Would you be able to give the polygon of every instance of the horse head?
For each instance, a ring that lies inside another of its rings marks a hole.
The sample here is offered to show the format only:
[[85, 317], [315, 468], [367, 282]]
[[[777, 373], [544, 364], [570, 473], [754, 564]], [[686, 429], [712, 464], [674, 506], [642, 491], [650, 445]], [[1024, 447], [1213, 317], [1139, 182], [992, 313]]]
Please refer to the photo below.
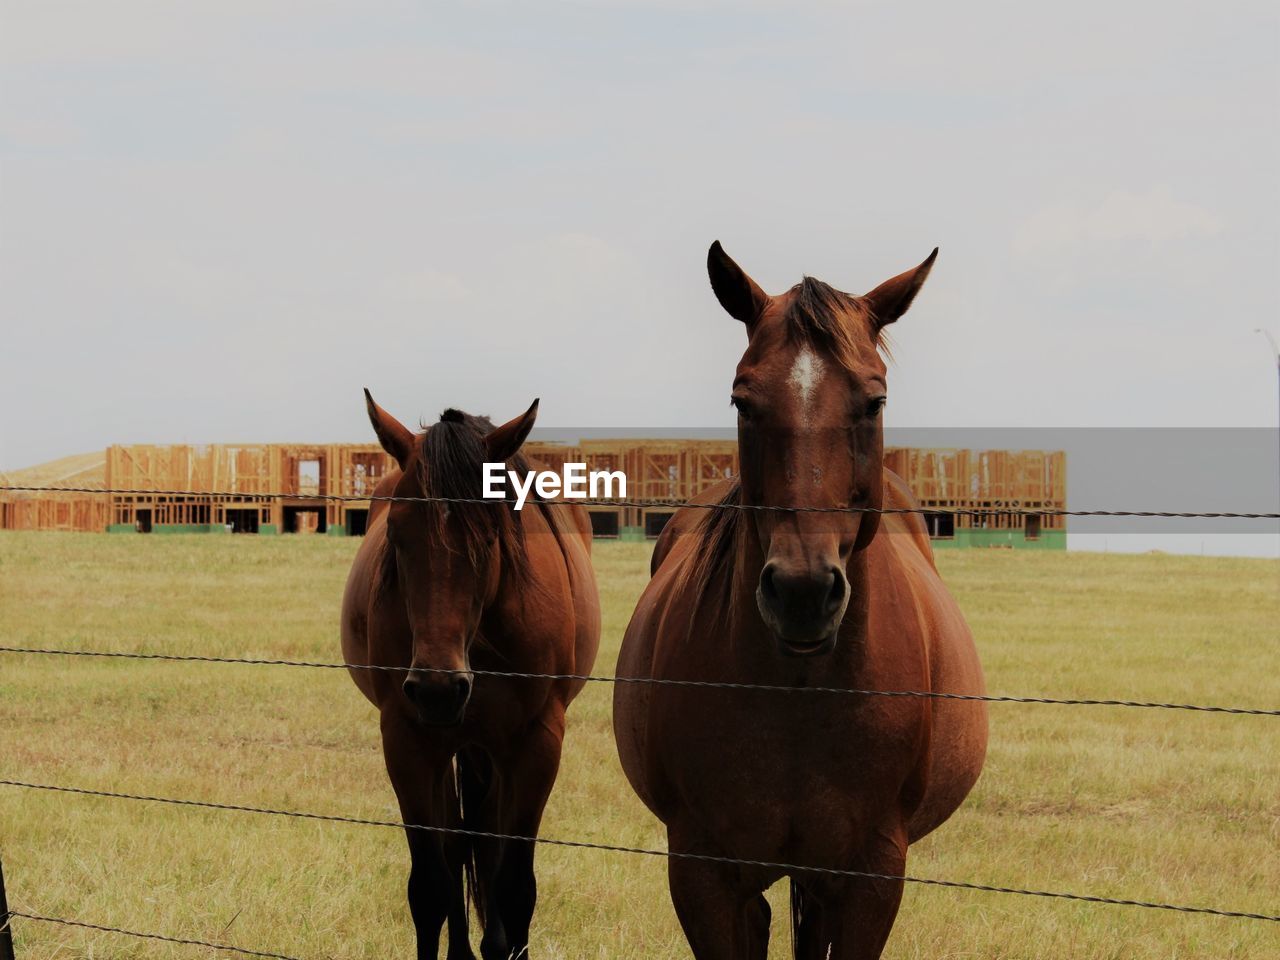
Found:
[[933, 265], [937, 249], [920, 265], [889, 280], [862, 296], [850, 295], [809, 277], [779, 296], [768, 296], [715, 242], [707, 255], [712, 288], [724, 309], [747, 327], [748, 345], [738, 365], [730, 400], [738, 412], [741, 500], [743, 505], [800, 508], [751, 512], [764, 561], [755, 594], [759, 613], [786, 655], [809, 656], [831, 652], [850, 600], [849, 563], [852, 556], [867, 547], [877, 531], [883, 496], [883, 410], [887, 395], [886, 367], [880, 353], [883, 329], [906, 312]]
[[524, 561], [523, 530], [507, 503], [444, 502], [480, 499], [484, 462], [507, 462], [519, 472], [529, 469], [517, 452], [535, 423], [538, 400], [522, 415], [495, 429], [488, 419], [450, 409], [418, 436], [378, 406], [366, 390], [368, 413], [381, 445], [401, 468], [387, 515], [383, 586], [387, 601], [401, 604], [412, 636], [412, 660], [402, 691], [424, 724], [454, 726], [462, 721], [473, 684], [469, 655], [480, 629], [482, 613], [493, 601], [505, 574], [518, 576]]

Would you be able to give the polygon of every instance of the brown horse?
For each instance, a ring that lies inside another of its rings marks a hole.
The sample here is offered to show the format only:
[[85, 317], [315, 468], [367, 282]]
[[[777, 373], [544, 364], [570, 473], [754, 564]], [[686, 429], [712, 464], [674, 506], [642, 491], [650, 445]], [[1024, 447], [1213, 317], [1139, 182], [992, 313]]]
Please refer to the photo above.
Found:
[[[584, 508], [531, 503], [519, 512], [504, 503], [382, 502], [374, 502], [366, 535], [348, 578], [342, 611], [342, 646], [346, 663], [406, 670], [351, 670], [356, 685], [379, 710], [385, 762], [405, 823], [534, 837], [557, 773], [568, 705], [583, 683], [484, 676], [484, 670], [550, 674], [586, 674], [593, 666], [600, 634], [599, 602], [590, 559], [591, 527]], [[448, 958], [471, 958], [464, 879], [482, 929], [481, 954], [487, 960], [525, 957], [536, 896], [533, 843], [483, 839], [409, 829], [407, 835], [412, 863], [407, 892], [421, 959], [436, 960], [442, 925], [448, 920]], [[480, 498], [483, 462], [506, 462], [509, 469], [527, 474], [530, 465], [517, 452], [533, 425], [537, 407], [495, 429], [489, 420], [450, 410], [418, 437], [375, 404], [366, 390], [368, 411], [381, 445], [400, 465], [378, 485], [374, 496]]]
[[[838, 508], [912, 507], [904, 482], [882, 467], [886, 367], [879, 354], [883, 327], [905, 313], [937, 255], [859, 298], [810, 278], [778, 297], [767, 296], [715, 243], [707, 259], [712, 287], [724, 309], [747, 326], [748, 342], [733, 385], [732, 402], [738, 411], [741, 477], [705, 497], [722, 508], [679, 512], [655, 549], [654, 573], [626, 631], [617, 669], [622, 676], [888, 690], [983, 693], [982, 670], [967, 626], [935, 570], [925, 526], [915, 513], [745, 511], [743, 505]], [[983, 703], [815, 692], [718, 690], [630, 683], [615, 686], [615, 731], [623, 766], [640, 799], [666, 824], [672, 852], [902, 876], [909, 844], [933, 830], [957, 808], [980, 775], [988, 733]], [[766, 958], [770, 917], [763, 891], [782, 876], [790, 877], [793, 950], [807, 960], [880, 957], [898, 909], [903, 882], [675, 858], [668, 861], [671, 897], [696, 958]]]

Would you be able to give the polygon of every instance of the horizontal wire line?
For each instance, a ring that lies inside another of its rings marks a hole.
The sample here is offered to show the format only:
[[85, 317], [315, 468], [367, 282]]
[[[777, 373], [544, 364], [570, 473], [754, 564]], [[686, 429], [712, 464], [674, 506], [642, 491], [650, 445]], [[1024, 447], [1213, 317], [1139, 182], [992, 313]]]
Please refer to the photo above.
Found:
[[[959, 516], [1029, 516], [1241, 519], [1280, 519], [1280, 512], [1201, 512], [1167, 511], [1037, 509], [1006, 507], [837, 507], [761, 505], [736, 503], [702, 503], [689, 501], [588, 499], [552, 500], [529, 498], [524, 503], [650, 508], [733, 509], [747, 511], [889, 515], [898, 514], [937, 514]], [[138, 490], [114, 488], [0, 485], [0, 492], [24, 492], [114, 494], [138, 496], [171, 496], [250, 500], [287, 499], [349, 502], [512, 504], [518, 501], [508, 498], [480, 498], [412, 497], [307, 493], [154, 490]]]
[[835, 868], [810, 866], [618, 845], [496, 833], [462, 828], [408, 824], [402, 822], [313, 813], [145, 795], [131, 794], [1, 779], [0, 785], [97, 797], [132, 800], [227, 811], [253, 813], [335, 823], [407, 829], [493, 840], [536, 843], [553, 846], [780, 870], [786, 872], [794, 871], [849, 878], [913, 883], [922, 885], [1076, 901], [1273, 922], [1280, 922], [1280, 915], [1267, 914], [1156, 902], [1010, 887]]
[[10, 910], [10, 916], [29, 920], [119, 934], [135, 938], [153, 940], [182, 945], [199, 946], [221, 951], [274, 960], [298, 960], [298, 958], [278, 953], [254, 950], [227, 944], [195, 939], [178, 938], [166, 935], [136, 931], [110, 926], [63, 918]]
[[561, 680], [607, 683], [622, 683], [765, 692], [838, 694], [868, 696], [903, 697], [982, 702], [1090, 706], [1110, 706], [1178, 710], [1239, 715], [1280, 716], [1280, 709], [1267, 709], [1133, 700], [963, 694], [926, 691], [898, 691], [818, 686], [800, 687], [746, 683], [658, 678], [522, 672], [475, 669], [470, 670], [274, 659], [246, 658], [112, 651], [96, 651], [6, 646], [0, 644], [0, 653], [182, 662], [299, 667], [322, 669], [343, 669], [394, 672], [418, 672], [556, 681]]

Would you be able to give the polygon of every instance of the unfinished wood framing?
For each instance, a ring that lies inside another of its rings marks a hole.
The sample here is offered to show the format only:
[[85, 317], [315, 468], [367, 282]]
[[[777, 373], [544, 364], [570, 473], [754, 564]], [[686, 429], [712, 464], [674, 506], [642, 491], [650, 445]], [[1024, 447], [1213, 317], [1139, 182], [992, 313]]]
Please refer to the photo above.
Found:
[[59, 494], [34, 497], [0, 499], [0, 530], [38, 530], [72, 532], [102, 532], [108, 523], [109, 505], [105, 496], [88, 494]]
[[[1065, 452], [943, 449], [890, 448], [886, 451], [885, 464], [907, 482], [923, 509], [932, 537], [951, 540], [960, 531], [1021, 531], [1032, 541], [1047, 533], [1066, 531], [1065, 517], [1034, 512], [1066, 509], [1066, 462]], [[963, 514], [952, 516], [950, 511], [981, 510], [979, 515]]]
[[[1033, 541], [1046, 532], [1065, 532], [1065, 517], [1045, 515], [1024, 516], [1020, 511], [1057, 510], [1066, 509], [1066, 460], [1064, 452], [943, 449], [887, 448], [885, 466], [902, 476], [927, 512], [925, 518], [935, 539], [953, 539], [958, 531], [1016, 531]], [[527, 453], [545, 467], [559, 470], [565, 462], [584, 462], [589, 470], [623, 470], [628, 478], [628, 500], [657, 500], [674, 505], [690, 500], [721, 480], [738, 475], [738, 456], [736, 440], [618, 440], [598, 439], [574, 445], [532, 442], [525, 445]], [[620, 536], [629, 530], [654, 538], [672, 509], [662, 506], [642, 508], [591, 507], [596, 528], [607, 536]], [[989, 516], [951, 515], [962, 510], [996, 511]]]
[[[219, 444], [215, 445], [116, 445], [107, 449], [104, 460], [63, 479], [63, 485], [125, 490], [115, 494], [0, 494], [0, 528], [29, 530], [204, 531], [363, 534], [370, 502], [315, 500], [316, 495], [368, 496], [395, 463], [375, 444]], [[981, 539], [1005, 530], [1034, 541], [1046, 533], [1066, 531], [1064, 517], [1035, 514], [1066, 507], [1065, 456], [1063, 452], [888, 448], [885, 464], [905, 479], [925, 511], [931, 534], [938, 539]], [[657, 501], [653, 507], [590, 507], [598, 536], [656, 536], [675, 507], [738, 472], [737, 443], [731, 440], [593, 439], [571, 444], [530, 441], [524, 449], [538, 468], [560, 470], [566, 462], [585, 462], [588, 471], [622, 471], [628, 479], [628, 500]], [[957, 510], [995, 511], [986, 516], [952, 515]], [[13, 474], [9, 482], [33, 482]]]
[[[352, 497], [368, 495], [394, 463], [376, 444], [291, 444], [221, 445], [113, 446], [107, 452], [105, 487], [130, 492], [111, 494], [112, 524], [119, 528], [222, 528], [237, 532], [324, 532], [363, 533], [370, 502], [316, 499], [331, 494]], [[160, 491], [183, 491], [181, 495], [169, 495]]]

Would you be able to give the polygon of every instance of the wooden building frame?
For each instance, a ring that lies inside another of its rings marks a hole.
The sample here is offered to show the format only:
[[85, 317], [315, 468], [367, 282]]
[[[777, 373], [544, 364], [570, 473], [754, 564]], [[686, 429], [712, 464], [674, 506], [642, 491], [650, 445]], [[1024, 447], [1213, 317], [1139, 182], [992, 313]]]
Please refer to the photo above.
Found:
[[244, 445], [220, 444], [203, 446], [116, 445], [107, 449], [105, 488], [129, 492], [111, 494], [111, 532], [164, 529], [175, 532], [215, 531], [272, 533], [299, 532], [363, 533], [370, 504], [368, 500], [320, 500], [331, 493], [350, 498], [368, 495], [394, 463], [377, 444], [272, 444]]
[[[377, 444], [287, 444], [117, 445], [107, 448], [101, 481], [92, 483], [82, 478], [74, 485], [122, 491], [108, 494], [60, 493], [0, 494], [0, 529], [25, 529], [130, 532], [218, 532], [363, 534], [368, 516], [369, 500], [324, 500], [325, 495], [366, 498], [395, 463]], [[1066, 508], [1066, 460], [1064, 452], [901, 448], [886, 449], [885, 465], [905, 479], [921, 504], [931, 535], [940, 546], [967, 545], [1065, 547], [1066, 519], [1051, 512]], [[584, 463], [588, 470], [622, 471], [628, 479], [627, 500], [652, 501], [652, 506], [589, 506], [597, 536], [639, 539], [655, 537], [678, 506], [738, 472], [737, 444], [734, 440], [588, 439], [575, 444], [529, 441], [524, 448], [537, 468], [560, 471], [566, 462]]]

